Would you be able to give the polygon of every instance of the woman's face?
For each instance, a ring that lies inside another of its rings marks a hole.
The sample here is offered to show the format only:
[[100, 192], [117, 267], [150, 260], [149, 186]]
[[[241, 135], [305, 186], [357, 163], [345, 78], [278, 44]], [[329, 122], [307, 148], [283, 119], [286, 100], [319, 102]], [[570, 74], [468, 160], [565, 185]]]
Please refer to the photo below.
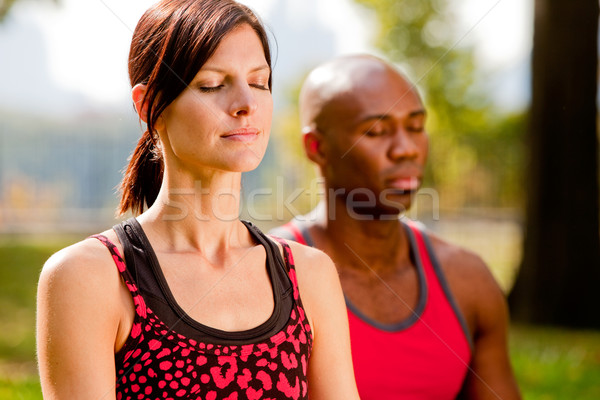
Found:
[[179, 171], [187, 171], [193, 175], [204, 174], [207, 169], [237, 172], [249, 171], [257, 167], [261, 160], [267, 147], [270, 130], [273, 104], [269, 84], [270, 68], [265, 58], [262, 44], [254, 30], [245, 23], [225, 36], [215, 52], [198, 72], [190, 84], [163, 112], [156, 126], [160, 136], [164, 150], [165, 162]]

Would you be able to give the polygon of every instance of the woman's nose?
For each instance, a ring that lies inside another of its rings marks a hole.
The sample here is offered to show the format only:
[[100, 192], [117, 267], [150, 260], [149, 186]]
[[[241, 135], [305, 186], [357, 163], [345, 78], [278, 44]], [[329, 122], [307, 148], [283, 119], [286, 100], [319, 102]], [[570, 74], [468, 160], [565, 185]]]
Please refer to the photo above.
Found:
[[230, 114], [235, 117], [246, 115], [249, 115], [256, 111], [258, 104], [254, 94], [251, 88], [246, 82], [235, 84], [235, 89], [232, 94], [233, 98], [231, 102]]

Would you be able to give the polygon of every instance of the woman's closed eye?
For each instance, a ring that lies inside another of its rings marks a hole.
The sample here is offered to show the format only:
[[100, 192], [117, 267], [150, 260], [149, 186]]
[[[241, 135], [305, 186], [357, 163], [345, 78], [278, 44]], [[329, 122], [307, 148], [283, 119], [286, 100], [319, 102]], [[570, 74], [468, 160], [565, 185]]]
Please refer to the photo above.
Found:
[[218, 85], [214, 86], [199, 86], [199, 90], [204, 93], [208, 93], [215, 92], [225, 86], [223, 85]]
[[250, 86], [257, 89], [264, 90], [270, 90], [270, 89], [267, 84], [259, 83], [250, 83], [249, 86]]
[[[204, 93], [210, 93], [215, 92], [221, 89], [226, 86], [223, 84], [219, 85], [212, 86], [208, 85], [204, 85], [198, 86], [199, 90]], [[267, 91], [270, 90], [270, 89], [267, 84], [259, 83], [249, 83], [248, 85], [253, 88], [254, 88]]]

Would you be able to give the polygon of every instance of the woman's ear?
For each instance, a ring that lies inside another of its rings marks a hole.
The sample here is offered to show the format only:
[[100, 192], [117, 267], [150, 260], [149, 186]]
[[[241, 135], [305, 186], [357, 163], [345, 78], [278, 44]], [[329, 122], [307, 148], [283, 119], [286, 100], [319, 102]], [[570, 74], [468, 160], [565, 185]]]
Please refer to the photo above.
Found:
[[137, 113], [140, 119], [145, 123], [147, 123], [146, 119], [147, 111], [147, 105], [144, 100], [146, 94], [147, 86], [141, 83], [136, 85], [132, 89], [131, 94], [134, 105]]
[[321, 167], [325, 165], [326, 159], [324, 151], [324, 146], [323, 135], [319, 132], [315, 130], [305, 130], [303, 134], [303, 138], [304, 148], [306, 154], [309, 159], [314, 162]]

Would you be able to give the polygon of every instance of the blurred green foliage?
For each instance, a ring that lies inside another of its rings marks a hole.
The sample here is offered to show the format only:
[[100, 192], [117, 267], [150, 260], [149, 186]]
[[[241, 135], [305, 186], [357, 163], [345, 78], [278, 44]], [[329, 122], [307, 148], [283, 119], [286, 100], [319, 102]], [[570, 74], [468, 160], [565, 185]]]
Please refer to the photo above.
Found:
[[421, 90], [429, 113], [428, 128], [431, 138], [429, 184], [439, 191], [443, 207], [460, 208], [467, 206], [482, 207], [520, 207], [523, 196], [521, 173], [523, 166], [523, 138], [525, 130], [525, 114], [506, 115], [496, 108], [491, 100], [485, 84], [490, 77], [476, 65], [472, 48], [469, 44], [469, 31], [459, 25], [455, 10], [456, 3], [449, 0], [355, 0], [373, 12], [379, 28], [376, 44], [390, 60], [397, 63]]
[[585, 400], [600, 399], [600, 332], [594, 331], [581, 331], [543, 327], [528, 327], [516, 325], [511, 328], [510, 336], [511, 358], [515, 372], [525, 399], [530, 400], [572, 399]]
[[74, 236], [62, 237], [34, 237], [4, 236], [0, 239], [0, 324], [1, 328], [0, 333], [0, 399], [41, 399], [41, 391], [37, 375], [35, 349], [35, 325], [36, 291], [39, 274], [44, 263], [55, 251], [83, 238]]
[[18, 0], [1, 0], [0, 3], [0, 21], [1, 21], [5, 18], [9, 11], [12, 7], [17, 1]]
[[[10, 10], [15, 4], [19, 2], [19, 0], [0, 0], [0, 22], [1, 22], [5, 19], [8, 14]], [[57, 4], [61, 1], [59, 0], [51, 0], [53, 3]]]
[[56, 238], [4, 237], [0, 237], [0, 327], [0, 377], [3, 370], [1, 366], [7, 362], [20, 364], [33, 363], [35, 359], [35, 321], [36, 291], [39, 274], [44, 263], [57, 250], [83, 238], [78, 236], [72, 236]]
[[[491, 101], [488, 84], [492, 71], [485, 71], [477, 66], [467, 30], [460, 31], [450, 0], [355, 0], [370, 12], [379, 25], [376, 43], [385, 57], [398, 65], [416, 85], [423, 96], [428, 112], [427, 128], [431, 138], [428, 168], [424, 187], [432, 187], [438, 192], [442, 209], [459, 209], [470, 207], [521, 209], [524, 197], [523, 180], [526, 112], [508, 112], [500, 109]], [[298, 96], [304, 76], [287, 89], [286, 106], [275, 114], [273, 142], [277, 152], [279, 175], [286, 176], [286, 185], [283, 192], [287, 195], [293, 191], [287, 188], [310, 187], [318, 174], [314, 166], [306, 157], [302, 148], [298, 107]], [[294, 201], [294, 205], [301, 214], [314, 206], [314, 193], [308, 191]], [[292, 210], [282, 218], [286, 220], [299, 213]]]
[[0, 298], [0, 324], [3, 328], [0, 332], [0, 358], [25, 361], [34, 359], [35, 312], [36, 284], [40, 270], [44, 262], [52, 253], [52, 249], [46, 246], [35, 246], [8, 242], [0, 246], [0, 280], [2, 287]]
[[[274, 112], [270, 147], [267, 151], [273, 153], [273, 165], [266, 168], [258, 168], [263, 172], [262, 181], [265, 187], [274, 189], [275, 195], [262, 197], [254, 206], [261, 207], [261, 212], [270, 217], [260, 221], [255, 221], [265, 232], [288, 221], [292, 218], [306, 213], [315, 207], [319, 201], [324, 198], [317, 168], [306, 156], [303, 147], [298, 104], [299, 94], [304, 80], [310, 71], [306, 70], [304, 75], [283, 89], [284, 98], [278, 102], [279, 108]], [[261, 165], [265, 164], [264, 160]]]
[[37, 376], [33, 375], [32, 376], [22, 377], [15, 379], [8, 379], [0, 377], [0, 399], [29, 400], [37, 400], [42, 399], [41, 388]]

